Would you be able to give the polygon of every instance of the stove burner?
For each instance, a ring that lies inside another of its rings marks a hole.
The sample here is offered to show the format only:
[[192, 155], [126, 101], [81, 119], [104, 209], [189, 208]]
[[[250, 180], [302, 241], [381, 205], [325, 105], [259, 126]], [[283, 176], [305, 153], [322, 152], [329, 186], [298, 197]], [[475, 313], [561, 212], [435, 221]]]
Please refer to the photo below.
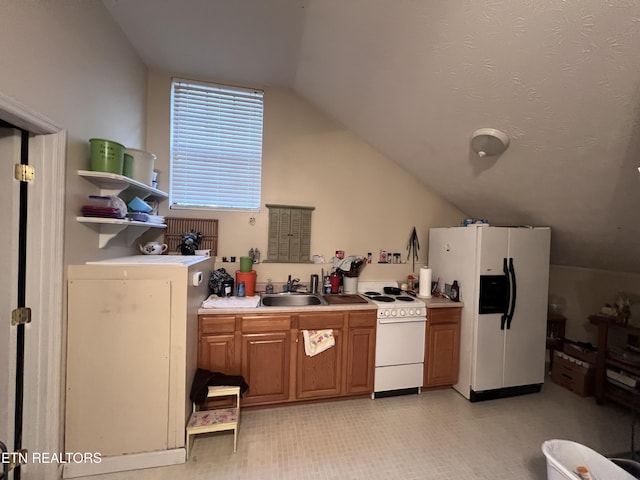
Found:
[[374, 291], [368, 291], [363, 293], [365, 294], [363, 295], [370, 296], [378, 296], [382, 295], [378, 292]]
[[370, 298], [375, 301], [386, 302], [394, 302], [394, 299], [390, 297], [386, 296], [377, 295]]
[[401, 301], [410, 302], [414, 301], [414, 299], [410, 297], [406, 296], [399, 296], [394, 299]]

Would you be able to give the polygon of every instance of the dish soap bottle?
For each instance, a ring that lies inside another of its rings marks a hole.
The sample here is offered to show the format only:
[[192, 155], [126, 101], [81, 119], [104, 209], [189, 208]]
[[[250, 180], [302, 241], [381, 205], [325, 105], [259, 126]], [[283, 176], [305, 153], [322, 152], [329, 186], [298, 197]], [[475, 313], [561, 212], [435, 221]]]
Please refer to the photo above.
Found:
[[271, 278], [268, 278], [268, 280], [265, 289], [266, 293], [274, 293], [274, 286], [273, 286]]

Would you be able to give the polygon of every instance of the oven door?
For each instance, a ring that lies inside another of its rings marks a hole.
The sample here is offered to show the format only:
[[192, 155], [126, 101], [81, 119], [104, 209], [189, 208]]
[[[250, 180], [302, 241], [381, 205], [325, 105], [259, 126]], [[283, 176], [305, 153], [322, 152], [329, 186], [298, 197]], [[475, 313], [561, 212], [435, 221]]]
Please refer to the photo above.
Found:
[[426, 323], [426, 318], [414, 319], [403, 318], [401, 319], [382, 319], [378, 321], [376, 336], [376, 348], [375, 367], [420, 363], [424, 362], [425, 333]]

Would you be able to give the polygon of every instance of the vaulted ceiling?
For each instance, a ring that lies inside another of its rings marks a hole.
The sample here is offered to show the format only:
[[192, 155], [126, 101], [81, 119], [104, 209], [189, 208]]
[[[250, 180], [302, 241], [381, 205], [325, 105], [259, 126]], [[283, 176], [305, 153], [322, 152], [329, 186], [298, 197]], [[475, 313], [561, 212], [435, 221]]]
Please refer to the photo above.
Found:
[[[640, 273], [640, 3], [635, 0], [235, 0], [102, 0], [148, 67], [255, 85], [290, 87], [420, 179], [428, 188], [440, 194], [471, 217], [486, 218], [494, 225], [547, 225], [552, 227], [552, 263], [556, 264]], [[501, 129], [509, 135], [511, 145], [503, 155], [480, 157], [470, 149], [470, 134], [482, 127]]]

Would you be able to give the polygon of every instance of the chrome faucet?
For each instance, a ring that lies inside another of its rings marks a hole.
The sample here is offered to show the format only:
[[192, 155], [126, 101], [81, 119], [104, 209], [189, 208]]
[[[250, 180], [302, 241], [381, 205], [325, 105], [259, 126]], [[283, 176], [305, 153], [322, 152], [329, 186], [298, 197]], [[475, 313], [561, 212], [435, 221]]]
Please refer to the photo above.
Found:
[[291, 275], [289, 275], [288, 278], [286, 285], [286, 291], [291, 292], [295, 292], [300, 288], [304, 286], [299, 284], [300, 280], [299, 278], [293, 278], [293, 280]]

